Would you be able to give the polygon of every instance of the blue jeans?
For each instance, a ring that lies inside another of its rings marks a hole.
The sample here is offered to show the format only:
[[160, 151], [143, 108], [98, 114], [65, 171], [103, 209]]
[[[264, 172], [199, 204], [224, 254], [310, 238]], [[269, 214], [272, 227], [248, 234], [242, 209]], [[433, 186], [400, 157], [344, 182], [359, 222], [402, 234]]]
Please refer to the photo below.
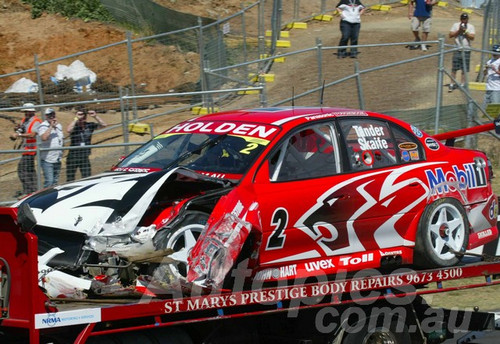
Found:
[[[342, 19], [340, 22], [341, 39], [338, 45], [345, 48], [339, 48], [339, 54], [346, 54], [346, 48], [343, 46], [347, 46], [347, 45], [350, 40], [350, 46], [354, 46], [358, 45], [358, 40], [360, 29], [360, 23], [351, 23]], [[356, 47], [351, 49], [350, 54], [356, 57], [357, 51]]]
[[61, 162], [51, 163], [44, 160], [41, 160], [41, 165], [44, 177], [44, 183], [43, 187], [45, 188], [54, 185], [58, 184], [58, 181], [61, 169]]

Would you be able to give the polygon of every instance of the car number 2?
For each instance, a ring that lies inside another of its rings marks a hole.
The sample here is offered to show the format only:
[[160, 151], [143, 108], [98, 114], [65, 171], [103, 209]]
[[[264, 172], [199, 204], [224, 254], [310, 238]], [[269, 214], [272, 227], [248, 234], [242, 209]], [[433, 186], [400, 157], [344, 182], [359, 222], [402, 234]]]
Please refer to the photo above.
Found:
[[266, 246], [266, 250], [271, 250], [283, 248], [285, 241], [286, 236], [284, 232], [287, 227], [288, 223], [288, 218], [289, 218], [287, 210], [283, 208], [277, 208], [274, 212], [272, 216], [271, 225], [275, 228], [269, 238]]

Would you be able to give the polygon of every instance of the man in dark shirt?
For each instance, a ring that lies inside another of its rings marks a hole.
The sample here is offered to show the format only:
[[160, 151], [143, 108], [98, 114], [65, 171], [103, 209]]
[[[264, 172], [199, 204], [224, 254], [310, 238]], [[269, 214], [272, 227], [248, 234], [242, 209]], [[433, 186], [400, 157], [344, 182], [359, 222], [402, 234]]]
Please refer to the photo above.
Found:
[[[415, 42], [420, 42], [419, 29], [422, 28], [422, 40], [427, 41], [430, 32], [432, 21], [431, 17], [432, 15], [432, 9], [434, 5], [439, 1], [436, 0], [411, 0], [408, 4], [408, 17], [411, 21], [411, 29], [413, 33], [415, 38]], [[421, 44], [421, 48], [423, 51], [427, 51], [426, 43]], [[415, 45], [410, 47], [411, 49], [415, 49], [419, 47], [418, 43]]]
[[66, 175], [68, 182], [75, 180], [76, 171], [79, 167], [82, 178], [90, 177], [91, 173], [91, 167], [89, 159], [91, 152], [90, 148], [86, 147], [91, 145], [91, 140], [93, 132], [98, 128], [103, 127], [107, 125], [96, 113], [95, 111], [88, 111], [88, 115], [96, 120], [98, 122], [87, 122], [87, 113], [83, 110], [77, 110], [75, 118], [67, 127], [67, 131], [70, 135], [71, 141], [70, 145], [80, 148], [70, 149], [67, 159]]

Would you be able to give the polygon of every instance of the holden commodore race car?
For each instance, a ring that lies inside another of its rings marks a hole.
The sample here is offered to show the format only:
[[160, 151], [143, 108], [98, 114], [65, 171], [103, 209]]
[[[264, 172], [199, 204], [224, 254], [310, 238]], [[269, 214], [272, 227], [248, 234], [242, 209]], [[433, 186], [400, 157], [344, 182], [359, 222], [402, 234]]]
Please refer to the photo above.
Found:
[[464, 252], [490, 242], [497, 237], [497, 198], [491, 186], [492, 173], [486, 155], [479, 151], [449, 147], [412, 125], [392, 117], [367, 111], [336, 108], [309, 108], [287, 107], [241, 110], [207, 115], [180, 123], [165, 131], [123, 159], [109, 171], [92, 177], [43, 190], [18, 202], [20, 223], [31, 221], [30, 229], [39, 237], [40, 286], [51, 296], [77, 297], [123, 293], [130, 290], [160, 290], [180, 281], [210, 288], [223, 288], [236, 264], [245, 261], [251, 280], [270, 282], [323, 275], [327, 276], [369, 268], [411, 265], [422, 268], [445, 267], [457, 264]]

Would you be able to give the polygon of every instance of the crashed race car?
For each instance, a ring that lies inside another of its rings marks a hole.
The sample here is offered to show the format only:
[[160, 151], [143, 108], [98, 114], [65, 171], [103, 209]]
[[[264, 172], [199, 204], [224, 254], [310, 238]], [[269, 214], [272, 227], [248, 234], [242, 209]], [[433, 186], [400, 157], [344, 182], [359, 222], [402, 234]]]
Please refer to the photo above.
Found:
[[203, 116], [175, 125], [133, 152], [106, 173], [40, 191], [18, 202], [20, 221], [36, 234], [39, 240], [40, 285], [50, 297], [85, 297], [165, 290], [180, 282], [215, 289], [225, 288], [237, 264], [245, 262], [247, 280], [270, 283], [293, 279], [326, 276], [369, 268], [387, 268], [412, 265], [420, 268], [445, 267], [457, 264], [464, 252], [497, 239], [497, 200], [490, 183], [492, 174], [487, 157], [482, 152], [446, 146], [414, 126], [392, 117], [367, 111], [335, 108], [302, 108], [295, 107], [240, 110]]

